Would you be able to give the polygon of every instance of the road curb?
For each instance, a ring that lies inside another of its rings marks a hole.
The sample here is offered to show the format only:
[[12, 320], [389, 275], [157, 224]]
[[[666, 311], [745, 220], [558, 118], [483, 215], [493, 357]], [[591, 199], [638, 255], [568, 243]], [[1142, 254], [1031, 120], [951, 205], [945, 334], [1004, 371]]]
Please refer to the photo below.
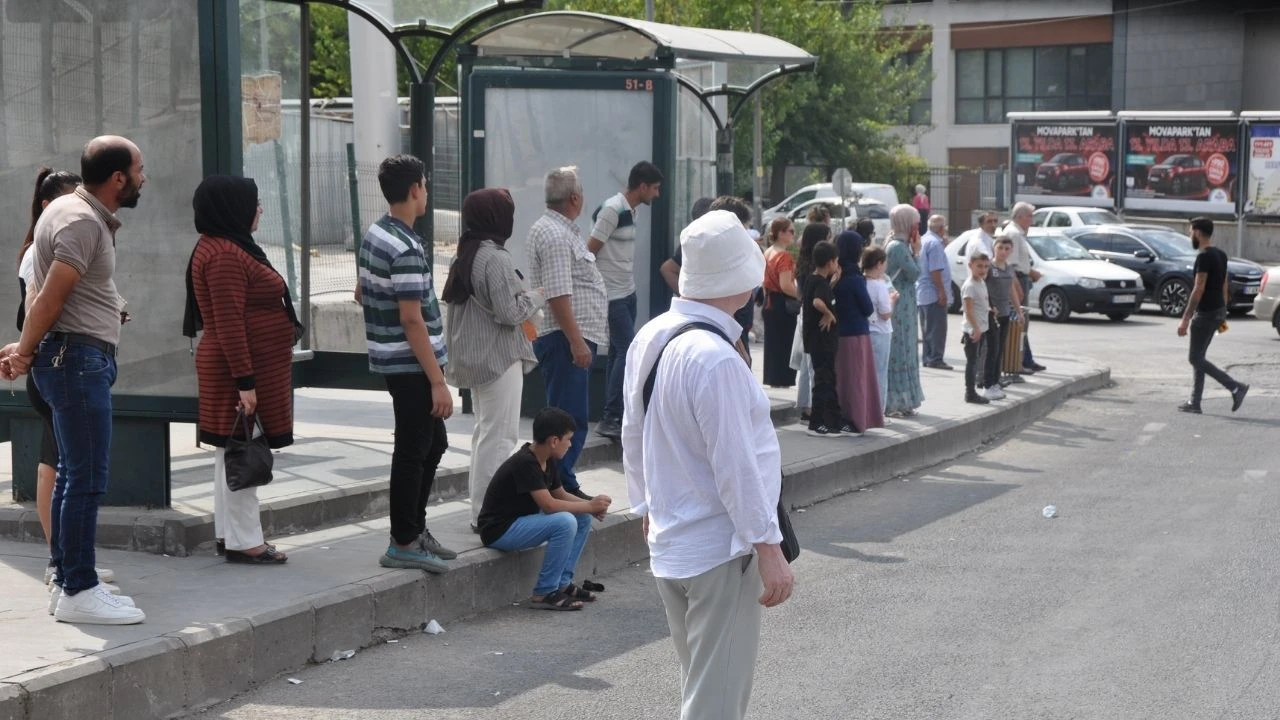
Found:
[[[536, 576], [542, 560], [542, 549], [505, 553], [483, 548], [463, 553], [448, 574], [430, 575], [414, 571], [380, 571], [363, 580], [335, 588], [246, 617], [232, 617], [13, 676], [0, 683], [0, 720], [40, 720], [57, 717], [169, 717], [206, 708], [311, 663], [328, 661], [335, 651], [358, 650], [419, 630], [431, 619], [444, 624], [523, 601]], [[1075, 375], [1032, 397], [1013, 399], [978, 416], [948, 421], [912, 437], [881, 437], [850, 441], [833, 453], [784, 466], [784, 502], [791, 507], [803, 507], [956, 457], [1044, 416], [1069, 397], [1104, 387], [1110, 383], [1110, 370], [1100, 369]], [[596, 523], [579, 565], [585, 576], [605, 575], [646, 559], [649, 551], [641, 535], [639, 516], [621, 512]]]

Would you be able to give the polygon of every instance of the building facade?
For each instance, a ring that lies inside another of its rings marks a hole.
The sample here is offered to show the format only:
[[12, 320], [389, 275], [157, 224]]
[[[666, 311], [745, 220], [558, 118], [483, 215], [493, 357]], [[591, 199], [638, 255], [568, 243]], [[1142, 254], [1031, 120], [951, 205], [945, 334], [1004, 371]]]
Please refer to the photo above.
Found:
[[999, 169], [1008, 165], [1010, 133], [1005, 113], [1016, 111], [1125, 110], [1280, 110], [1280, 88], [1269, 71], [1280, 63], [1280, 5], [1268, 0], [1073, 0], [1069, 3], [1046, 0], [918, 0], [890, 4], [884, 12], [887, 27], [920, 27], [923, 32], [917, 47], [929, 53], [934, 79], [910, 112], [913, 124], [896, 129], [912, 151], [932, 167], [949, 169], [934, 176], [935, 205], [948, 208], [953, 225], [967, 225], [971, 211], [991, 203], [991, 193], [981, 192], [977, 182], [965, 183], [966, 171]]

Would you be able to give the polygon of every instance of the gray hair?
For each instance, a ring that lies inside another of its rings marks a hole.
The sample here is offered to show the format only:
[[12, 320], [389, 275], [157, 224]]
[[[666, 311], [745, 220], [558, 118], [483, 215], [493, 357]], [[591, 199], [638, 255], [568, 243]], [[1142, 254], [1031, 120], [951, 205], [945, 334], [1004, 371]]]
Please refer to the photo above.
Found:
[[560, 206], [568, 202], [573, 194], [583, 195], [583, 190], [576, 166], [565, 166], [550, 171], [545, 177], [545, 204], [550, 207]]
[[946, 229], [947, 224], [944, 216], [935, 214], [928, 219], [928, 229], [939, 235]]
[[922, 184], [917, 184], [915, 187], [915, 192], [918, 194], [922, 194], [926, 192], [926, 187]]
[[1035, 208], [1032, 204], [1025, 202], [1018, 202], [1011, 208], [1010, 218], [1013, 219], [1026, 215], [1034, 214]]
[[919, 212], [912, 206], [908, 204], [900, 204], [893, 207], [890, 212], [891, 229], [893, 238], [907, 242], [911, 237], [913, 229], [918, 229], [920, 217]]

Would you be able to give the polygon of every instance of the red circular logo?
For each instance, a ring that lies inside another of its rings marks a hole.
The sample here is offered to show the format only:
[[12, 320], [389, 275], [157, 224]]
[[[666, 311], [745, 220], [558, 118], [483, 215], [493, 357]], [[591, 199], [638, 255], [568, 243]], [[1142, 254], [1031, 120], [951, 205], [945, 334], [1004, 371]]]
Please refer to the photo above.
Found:
[[1222, 153], [1215, 153], [1208, 158], [1205, 164], [1206, 179], [1210, 185], [1219, 186], [1225, 184], [1229, 176], [1230, 166], [1228, 159]]
[[1103, 183], [1108, 177], [1110, 173], [1110, 163], [1105, 153], [1101, 152], [1095, 152], [1089, 157], [1088, 164], [1088, 170], [1090, 179], [1093, 183], [1098, 184]]

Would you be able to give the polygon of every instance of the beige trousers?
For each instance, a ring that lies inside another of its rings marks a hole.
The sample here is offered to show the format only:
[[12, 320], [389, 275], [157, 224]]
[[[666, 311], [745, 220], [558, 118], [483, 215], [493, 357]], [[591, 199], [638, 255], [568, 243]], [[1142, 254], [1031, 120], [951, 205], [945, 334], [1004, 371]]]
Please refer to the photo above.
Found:
[[664, 605], [671, 633], [680, 662], [682, 695], [680, 720], [740, 720], [745, 717], [751, 692], [760, 634], [763, 607], [757, 602], [764, 589], [755, 557], [751, 555], [732, 560], [695, 577], [686, 579], [657, 579], [658, 589]]
[[523, 378], [523, 363], [517, 360], [496, 381], [471, 390], [475, 423], [473, 431], [468, 485], [471, 502], [471, 520], [473, 524], [477, 522], [488, 486], [497, 469], [512, 455], [519, 440], [519, 420]]

